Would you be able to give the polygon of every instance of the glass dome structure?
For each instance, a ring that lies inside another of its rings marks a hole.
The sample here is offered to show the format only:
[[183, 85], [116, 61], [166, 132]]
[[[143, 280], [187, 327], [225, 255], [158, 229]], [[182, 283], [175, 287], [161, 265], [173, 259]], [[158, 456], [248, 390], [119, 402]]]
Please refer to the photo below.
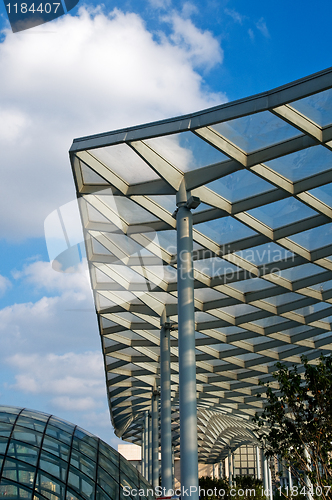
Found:
[[134, 467], [117, 452], [99, 438], [76, 426], [54, 416], [35, 411], [13, 407], [0, 406], [0, 496], [9, 499], [26, 499], [37, 500], [41, 499], [58, 500], [116, 500], [131, 497], [123, 493], [123, 488], [127, 486], [125, 493], [132, 489], [146, 489], [150, 486]]

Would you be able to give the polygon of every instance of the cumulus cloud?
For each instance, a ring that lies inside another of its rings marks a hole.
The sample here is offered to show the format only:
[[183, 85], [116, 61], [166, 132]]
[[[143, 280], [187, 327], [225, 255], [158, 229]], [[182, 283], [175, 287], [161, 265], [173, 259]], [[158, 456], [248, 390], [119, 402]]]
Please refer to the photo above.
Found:
[[91, 409], [96, 403], [96, 398], [104, 397], [106, 389], [104, 381], [102, 352], [87, 352], [79, 354], [70, 352], [62, 355], [58, 355], [51, 353], [44, 356], [38, 353], [30, 354], [18, 353], [6, 359], [10, 367], [14, 367], [17, 373], [15, 377], [16, 381], [10, 388], [27, 392], [42, 394], [47, 394], [57, 405], [75, 408], [75, 402], [79, 401], [82, 409]]
[[218, 42], [211, 33], [199, 30], [192, 22], [175, 13], [167, 18], [171, 29], [157, 37], [148, 31], [139, 15], [115, 10], [109, 14], [82, 8], [77, 17], [66, 15], [52, 22], [52, 33], [47, 25], [40, 26], [34, 36], [27, 32], [13, 34], [7, 31], [0, 47], [0, 64], [1, 82], [0, 111], [2, 115], [0, 134], [0, 145], [2, 152], [2, 196], [0, 202], [0, 210], [7, 214], [0, 221], [1, 234], [11, 240], [43, 235], [43, 222], [52, 211], [75, 197], [72, 176], [68, 159], [68, 151], [73, 138], [146, 122], [193, 111], [224, 102], [225, 95], [208, 92], [197, 68], [209, 69], [222, 61], [222, 51]]
[[203, 31], [197, 28], [190, 19], [182, 18], [177, 12], [173, 12], [170, 16], [165, 17], [164, 20], [168, 22], [172, 25], [173, 32], [171, 35], [171, 39], [177, 48], [186, 53], [186, 55], [194, 66], [209, 70], [217, 63], [221, 63], [223, 59], [223, 52], [218, 41], [214, 37], [212, 33], [208, 31]]
[[76, 300], [78, 300], [81, 295], [81, 299], [84, 300], [90, 295], [90, 287], [87, 262], [85, 260], [80, 264], [78, 266], [76, 274], [57, 272], [54, 270], [49, 262], [37, 261], [23, 267], [20, 271], [16, 270], [12, 272], [13, 276], [15, 280], [23, 280], [37, 289], [43, 289], [49, 292], [63, 292], [68, 291], [72, 294], [76, 293]]
[[[111, 435], [110, 418], [106, 401], [106, 389], [101, 351], [85, 352], [80, 354], [69, 352], [62, 355], [48, 354], [44, 356], [38, 353], [31, 354], [19, 353], [9, 357], [4, 361], [7, 367], [15, 372], [15, 382], [8, 385], [7, 390], [23, 394], [34, 399], [43, 398], [43, 410], [64, 417], [75, 422], [99, 435], [109, 442]], [[114, 446], [118, 442], [114, 437]]]
[[37, 261], [14, 273], [15, 281], [19, 280], [26, 285], [31, 287], [32, 293], [39, 290], [39, 295], [45, 294], [34, 302], [17, 303], [6, 307], [0, 310], [0, 361], [16, 352], [31, 354], [37, 351], [45, 354], [52, 352], [59, 355], [71, 350], [77, 352], [81, 352], [88, 349], [100, 349], [98, 329], [92, 295], [86, 273], [76, 274], [59, 273], [53, 270], [50, 263]]

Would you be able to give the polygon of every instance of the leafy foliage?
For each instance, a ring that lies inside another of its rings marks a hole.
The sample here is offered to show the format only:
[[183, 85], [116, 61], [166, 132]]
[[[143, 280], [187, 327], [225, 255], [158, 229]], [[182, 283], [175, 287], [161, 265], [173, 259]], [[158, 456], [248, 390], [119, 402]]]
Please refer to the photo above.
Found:
[[[262, 491], [262, 481], [256, 479], [251, 476], [236, 476], [234, 483], [232, 493], [230, 492], [231, 488], [227, 479], [213, 479], [208, 476], [199, 478], [199, 485], [201, 489], [201, 493], [200, 500], [240, 500], [252, 498], [256, 500], [263, 500]], [[205, 491], [206, 495], [201, 494], [203, 489]], [[207, 494], [213, 492], [212, 496]], [[252, 493], [254, 489], [255, 493]]]
[[[281, 363], [277, 363], [278, 371], [273, 374], [279, 385], [279, 391], [272, 390], [269, 383], [265, 384], [267, 401], [262, 414], [256, 413], [254, 420], [261, 430], [260, 439], [264, 447], [266, 456], [279, 455], [287, 466], [291, 466], [296, 471], [303, 482], [304, 474], [310, 479], [313, 485], [332, 485], [332, 356], [325, 357], [321, 356], [317, 365], [310, 364], [306, 358], [301, 357], [304, 371], [302, 376], [295, 365], [290, 369]], [[329, 493], [325, 498], [332, 498]]]

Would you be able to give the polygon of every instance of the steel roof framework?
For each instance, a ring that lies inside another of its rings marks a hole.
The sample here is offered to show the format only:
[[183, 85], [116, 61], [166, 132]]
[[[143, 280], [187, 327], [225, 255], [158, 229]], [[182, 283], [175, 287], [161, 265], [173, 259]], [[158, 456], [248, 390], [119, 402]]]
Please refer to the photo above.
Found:
[[[204, 433], [199, 440], [200, 461], [212, 461], [225, 455], [225, 447], [235, 442], [231, 435], [225, 442], [216, 431], [215, 422], [227, 414], [255, 439], [248, 420], [262, 405], [255, 395], [260, 390], [258, 382], [270, 380], [276, 361], [299, 364], [303, 354], [312, 360], [331, 351], [332, 284], [332, 68], [271, 91], [190, 115], [141, 126], [74, 140], [70, 153], [85, 235], [87, 255], [101, 334], [111, 418], [117, 435], [140, 444], [143, 413], [150, 408], [153, 388], [159, 385], [160, 317], [165, 309], [173, 325], [171, 336], [171, 363], [173, 426], [173, 442], [178, 445], [178, 384], [176, 243], [175, 195], [183, 181], [191, 195], [199, 197], [202, 203], [193, 213], [195, 312], [198, 420], [204, 422]], [[216, 456], [210, 454], [212, 449], [218, 449]]]

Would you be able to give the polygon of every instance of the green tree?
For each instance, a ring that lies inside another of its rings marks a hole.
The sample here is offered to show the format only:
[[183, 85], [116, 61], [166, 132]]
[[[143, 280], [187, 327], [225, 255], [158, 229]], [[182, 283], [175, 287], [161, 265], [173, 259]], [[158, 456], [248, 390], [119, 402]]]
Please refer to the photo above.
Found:
[[303, 365], [301, 373], [297, 367], [288, 368], [281, 363], [277, 363], [278, 370], [272, 375], [278, 383], [279, 390], [273, 390], [269, 383], [263, 384], [266, 388], [266, 403], [262, 413], [256, 413], [254, 420], [260, 429], [259, 436], [264, 448], [266, 456], [280, 456], [286, 465], [291, 467], [297, 473], [300, 483], [304, 484], [305, 478], [310, 479], [314, 489], [314, 496], [332, 499], [332, 492], [329, 488], [332, 484], [332, 356], [321, 356], [316, 364], [310, 364], [305, 357], [301, 358]]

